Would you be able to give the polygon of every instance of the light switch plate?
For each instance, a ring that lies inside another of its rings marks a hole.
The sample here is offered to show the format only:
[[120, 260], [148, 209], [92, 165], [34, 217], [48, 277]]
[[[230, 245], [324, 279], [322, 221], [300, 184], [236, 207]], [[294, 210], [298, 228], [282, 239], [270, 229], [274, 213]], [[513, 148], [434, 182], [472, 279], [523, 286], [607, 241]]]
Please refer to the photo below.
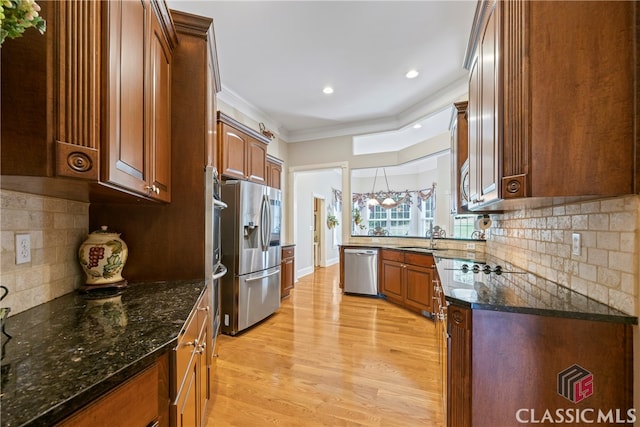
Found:
[[581, 234], [579, 233], [573, 233], [572, 236], [572, 254], [578, 256], [582, 255], [581, 254]]
[[16, 234], [15, 237], [16, 261], [16, 264], [22, 264], [31, 262], [31, 249], [30, 234]]

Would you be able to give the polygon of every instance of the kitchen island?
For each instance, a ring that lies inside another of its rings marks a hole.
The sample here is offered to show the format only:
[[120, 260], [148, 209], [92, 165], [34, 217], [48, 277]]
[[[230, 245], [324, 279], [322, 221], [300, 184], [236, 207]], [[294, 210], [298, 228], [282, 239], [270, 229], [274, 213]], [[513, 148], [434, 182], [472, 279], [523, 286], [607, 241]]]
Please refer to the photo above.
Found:
[[[74, 292], [10, 317], [6, 321], [5, 330], [11, 337], [2, 336], [1, 389], [1, 426], [54, 425], [159, 361], [164, 359], [164, 368], [158, 371], [166, 380], [161, 386], [167, 387], [168, 378], [166, 358], [195, 304], [205, 289], [205, 282], [197, 280], [130, 284], [120, 296], [98, 299], [91, 299]], [[168, 412], [169, 392], [167, 388], [165, 398]]]
[[514, 425], [533, 423], [619, 424], [634, 424], [636, 417], [633, 402], [633, 338], [632, 325], [637, 324], [637, 317], [628, 315], [563, 286], [514, 267], [507, 262], [486, 257], [485, 263], [475, 264], [469, 260], [435, 256], [440, 293], [444, 294], [447, 306], [436, 319], [446, 324], [446, 359], [447, 427]]

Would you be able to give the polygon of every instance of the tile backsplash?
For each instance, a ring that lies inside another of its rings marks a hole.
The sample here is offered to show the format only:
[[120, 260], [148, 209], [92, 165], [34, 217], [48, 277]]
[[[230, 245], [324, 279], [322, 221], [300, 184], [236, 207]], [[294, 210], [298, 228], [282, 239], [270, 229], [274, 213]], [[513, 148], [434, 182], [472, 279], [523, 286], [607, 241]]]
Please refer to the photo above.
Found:
[[[639, 195], [622, 197], [557, 206], [546, 208], [530, 209], [491, 215], [493, 223], [485, 252], [509, 261], [515, 265], [632, 315], [638, 315], [638, 271], [639, 257], [638, 228], [640, 201]], [[579, 233], [581, 241], [580, 255], [572, 254], [572, 237], [573, 233]]]
[[[9, 294], [2, 302], [2, 307], [11, 307], [10, 315], [16, 314], [70, 292], [82, 284], [84, 275], [77, 261], [77, 251], [81, 243], [87, 238], [89, 219], [89, 203], [79, 202], [12, 191], [0, 190], [0, 226], [1, 240], [0, 263], [0, 283], [9, 289]], [[31, 243], [31, 262], [23, 264], [16, 264], [15, 234], [29, 234]]]

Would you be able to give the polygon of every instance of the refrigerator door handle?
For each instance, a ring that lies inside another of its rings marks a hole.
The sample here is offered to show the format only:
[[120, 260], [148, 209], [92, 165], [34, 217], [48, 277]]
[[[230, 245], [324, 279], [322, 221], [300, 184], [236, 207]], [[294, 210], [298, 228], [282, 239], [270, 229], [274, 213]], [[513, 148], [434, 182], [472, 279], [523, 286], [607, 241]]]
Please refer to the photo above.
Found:
[[261, 243], [262, 251], [264, 252], [268, 250], [269, 241], [268, 240], [268, 233], [270, 233], [269, 220], [269, 205], [267, 196], [263, 195], [262, 199], [261, 208], [261, 228], [262, 228], [260, 236], [261, 236]]
[[245, 282], [257, 281], [280, 273], [280, 271], [279, 269], [275, 271], [268, 274], [266, 274], [262, 276], [250, 278], [245, 279]]
[[228, 272], [227, 267], [222, 264], [219, 264], [218, 269], [215, 274], [214, 274], [212, 279], [215, 280], [217, 280], [223, 277]]
[[214, 198], [213, 201], [213, 205], [216, 207], [224, 209], [228, 208], [228, 205], [225, 203], [221, 201]]

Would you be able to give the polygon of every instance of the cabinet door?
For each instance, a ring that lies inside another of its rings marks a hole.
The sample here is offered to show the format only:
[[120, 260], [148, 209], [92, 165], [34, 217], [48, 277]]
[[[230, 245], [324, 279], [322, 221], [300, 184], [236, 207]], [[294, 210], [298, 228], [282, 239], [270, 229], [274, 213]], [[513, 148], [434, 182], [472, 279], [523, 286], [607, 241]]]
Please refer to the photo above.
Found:
[[106, 165], [103, 169], [103, 180], [142, 193], [147, 185], [145, 158], [146, 151], [145, 138], [144, 96], [145, 84], [145, 43], [148, 32], [150, 6], [147, 0], [136, 0], [134, 1], [112, 1], [107, 3], [108, 11], [108, 37], [109, 43], [108, 62], [109, 72], [107, 145], [106, 150]]
[[151, 197], [167, 202], [171, 202], [171, 118], [170, 105], [171, 89], [170, 85], [171, 79], [171, 53], [156, 16], [152, 12], [151, 17], [150, 70], [147, 75], [150, 75], [149, 83], [149, 110], [150, 114], [149, 121], [150, 125], [149, 136], [150, 183], [155, 190], [150, 193]]
[[501, 93], [499, 86], [499, 62], [500, 56], [498, 38], [499, 32], [496, 8], [499, 6], [494, 6], [481, 39], [479, 64], [480, 68], [480, 124], [479, 163], [478, 167], [480, 180], [478, 189], [480, 192], [478, 202], [485, 203], [498, 198], [499, 162], [499, 130], [500, 122], [498, 113], [499, 103], [498, 97]]
[[198, 425], [199, 416], [198, 415], [198, 377], [200, 368], [199, 363], [199, 355], [194, 353], [180, 390], [174, 405], [172, 405], [172, 425], [179, 427], [193, 427]]
[[289, 295], [291, 290], [294, 286], [294, 260], [293, 256], [288, 258], [283, 258], [282, 262], [281, 291], [281, 297], [283, 298]]
[[478, 55], [476, 55], [471, 65], [469, 79], [468, 129], [468, 133], [469, 137], [468, 142], [468, 160], [469, 168], [468, 172], [469, 188], [469, 206], [472, 207], [478, 203], [479, 196], [481, 192], [479, 189], [479, 177], [478, 173], [480, 168], [479, 152], [480, 136], [480, 124], [481, 120], [480, 111], [480, 70], [478, 64]]
[[382, 260], [382, 273], [381, 277], [382, 283], [382, 293], [389, 299], [401, 303], [403, 302], [403, 297], [404, 293], [403, 288], [403, 279], [404, 267], [402, 263], [394, 261]]
[[267, 172], [266, 154], [267, 146], [263, 143], [250, 137], [249, 136], [246, 147], [247, 155], [247, 179], [250, 181], [262, 184], [266, 184]]
[[433, 268], [413, 265], [406, 265], [404, 270], [405, 288], [405, 305], [431, 313], [433, 308], [432, 292], [433, 282]]
[[247, 136], [222, 123], [219, 130], [221, 137], [220, 157], [221, 163], [220, 173], [228, 177], [241, 179], [245, 179], [247, 174], [246, 167], [247, 164], [245, 147], [247, 143]]
[[281, 179], [282, 167], [280, 164], [273, 162], [267, 160], [268, 171], [267, 174], [267, 185], [274, 188], [281, 189]]

